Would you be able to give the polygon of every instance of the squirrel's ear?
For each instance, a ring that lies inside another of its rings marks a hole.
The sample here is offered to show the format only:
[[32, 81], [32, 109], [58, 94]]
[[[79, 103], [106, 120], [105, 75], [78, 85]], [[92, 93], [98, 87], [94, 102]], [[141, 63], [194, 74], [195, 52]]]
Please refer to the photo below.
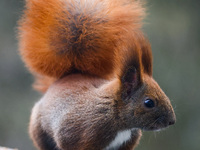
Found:
[[126, 69], [124, 74], [121, 79], [123, 85], [124, 84], [135, 84], [137, 81], [137, 71], [135, 67], [130, 67]]
[[134, 91], [134, 89], [136, 89], [141, 82], [140, 71], [138, 70], [134, 67], [128, 67], [125, 71], [123, 76], [121, 78], [121, 90], [122, 96], [121, 94], [122, 99], [125, 99], [130, 96], [132, 91]]

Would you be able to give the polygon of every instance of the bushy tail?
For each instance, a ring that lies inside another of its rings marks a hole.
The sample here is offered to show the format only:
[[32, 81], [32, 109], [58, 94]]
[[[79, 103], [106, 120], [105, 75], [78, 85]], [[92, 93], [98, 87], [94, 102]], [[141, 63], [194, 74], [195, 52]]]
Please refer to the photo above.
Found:
[[27, 0], [26, 8], [23, 16], [19, 23], [20, 52], [27, 66], [32, 72], [37, 74], [55, 78], [60, 78], [60, 77], [71, 73], [78, 72], [90, 75], [98, 76], [104, 78], [108, 78], [114, 74], [117, 69], [121, 64], [121, 60], [127, 56], [122, 56], [122, 50], [125, 55], [129, 55], [129, 50], [127, 50], [127, 45], [130, 45], [136, 39], [135, 34], [140, 30], [141, 24], [141, 20], [144, 15], [144, 11], [142, 4], [139, 0], [40, 0]]

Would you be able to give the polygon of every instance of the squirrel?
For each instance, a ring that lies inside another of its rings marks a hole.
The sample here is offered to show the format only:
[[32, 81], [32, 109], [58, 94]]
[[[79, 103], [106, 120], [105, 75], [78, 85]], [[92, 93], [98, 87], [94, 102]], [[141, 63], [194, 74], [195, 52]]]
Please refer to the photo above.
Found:
[[30, 121], [29, 130], [30, 136], [38, 150], [132, 150], [137, 146], [142, 135], [142, 130], [158, 130], [174, 124], [176, 120], [174, 111], [169, 99], [162, 90], [153, 78], [152, 63], [152, 55], [150, 43], [141, 31], [141, 22], [145, 14], [144, 4], [139, 0], [31, 0], [27, 0], [24, 14], [19, 23], [19, 38], [20, 52], [24, 61], [29, 69], [36, 77], [36, 89], [44, 93], [43, 97], [37, 102], [33, 108]]

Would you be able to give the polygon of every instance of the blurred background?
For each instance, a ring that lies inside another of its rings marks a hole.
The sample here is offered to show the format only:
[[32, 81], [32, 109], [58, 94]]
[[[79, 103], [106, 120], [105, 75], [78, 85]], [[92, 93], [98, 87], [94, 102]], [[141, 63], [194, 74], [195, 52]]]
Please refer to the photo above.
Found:
[[[200, 148], [200, 0], [148, 0], [148, 11], [149, 15], [146, 19], [146, 23], [143, 28], [151, 43], [154, 59], [154, 77], [171, 100], [177, 116], [177, 123], [173, 126], [163, 131], [157, 132], [146, 132], [145, 131], [139, 146], [135, 150], [199, 150]], [[17, 21], [22, 13], [24, 2], [23, 0], [0, 0], [0, 145], [19, 149], [20, 150], [35, 150], [31, 141], [28, 135], [28, 125], [31, 109], [36, 101], [42, 96], [30, 87], [34, 79], [24, 66], [18, 53], [17, 36]]]

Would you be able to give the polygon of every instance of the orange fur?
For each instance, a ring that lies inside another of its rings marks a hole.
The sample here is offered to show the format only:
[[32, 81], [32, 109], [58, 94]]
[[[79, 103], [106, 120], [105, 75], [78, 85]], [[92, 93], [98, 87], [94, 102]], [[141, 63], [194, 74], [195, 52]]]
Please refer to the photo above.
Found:
[[36, 79], [34, 84], [33, 85], [34, 89], [35, 89], [43, 93], [45, 93], [49, 87], [50, 86], [52, 86], [50, 85], [56, 81], [56, 79], [51, 77], [46, 76], [42, 76], [37, 74], [36, 76], [35, 74], [35, 79]]
[[[45, 76], [57, 79], [67, 74], [75, 72], [79, 72], [104, 78], [112, 77], [115, 73], [120, 71], [120, 67], [125, 59], [133, 54], [141, 48], [141, 37], [143, 39], [143, 35], [140, 33], [141, 21], [145, 13], [141, 2], [136, 0], [99, 0], [95, 1], [83, 0], [27, 0], [26, 9], [22, 18], [19, 23], [20, 51], [24, 61], [31, 72], [42, 75], [47, 80]], [[134, 56], [131, 59], [137, 58], [139, 56]]]

